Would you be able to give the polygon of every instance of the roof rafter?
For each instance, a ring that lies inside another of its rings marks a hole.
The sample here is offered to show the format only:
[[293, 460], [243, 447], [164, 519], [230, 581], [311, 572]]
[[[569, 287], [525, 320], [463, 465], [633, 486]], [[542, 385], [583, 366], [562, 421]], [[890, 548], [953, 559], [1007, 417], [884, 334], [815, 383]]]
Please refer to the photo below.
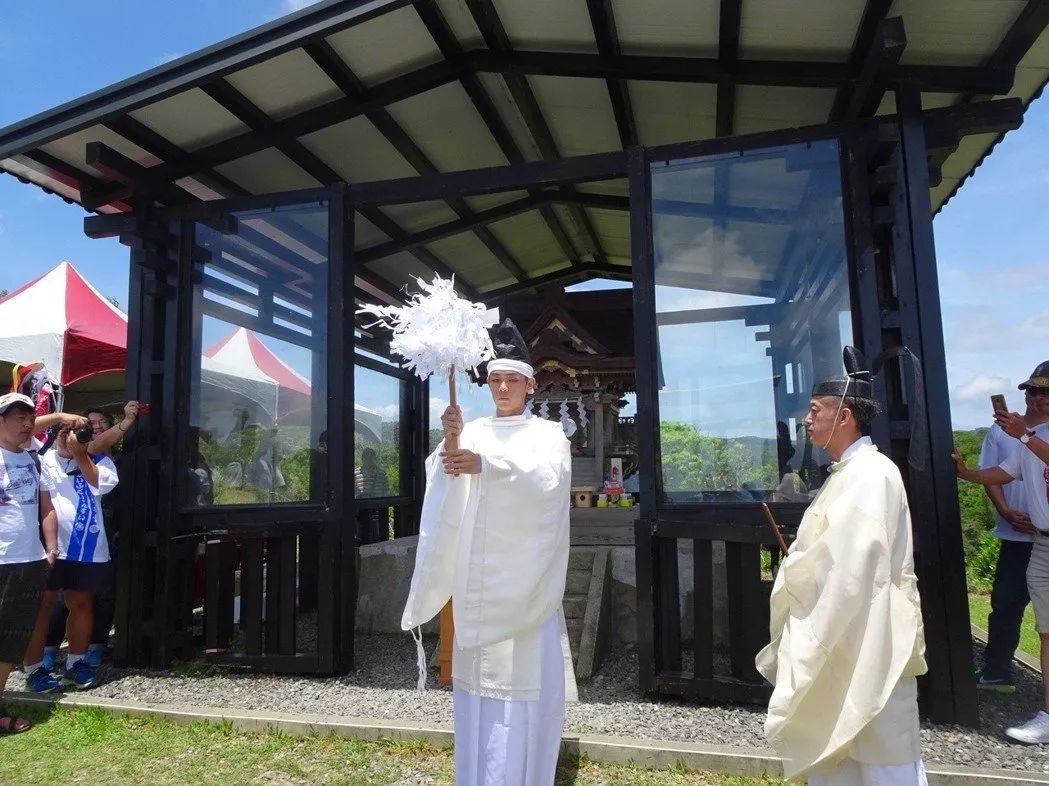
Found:
[[482, 302], [489, 304], [516, 293], [537, 289], [551, 284], [575, 280], [582, 281], [598, 277], [603, 277], [618, 280], [632, 281], [632, 272], [630, 267], [622, 265], [602, 264], [588, 262], [578, 267], [565, 267], [524, 282], [486, 291], [481, 294]]
[[[418, 173], [425, 175], [438, 173], [439, 169], [385, 108], [377, 108], [365, 113], [367, 118], [383, 136]], [[360, 97], [366, 89], [363, 83], [326, 40], [306, 45], [305, 50], [308, 55], [346, 96], [352, 99]], [[506, 269], [519, 281], [527, 279], [528, 275], [510, 251], [484, 226], [476, 225], [472, 230], [475, 235]], [[462, 197], [452, 197], [446, 200], [450, 208], [462, 219], [470, 219], [475, 213]]]
[[[599, 53], [607, 57], [616, 57], [622, 54], [611, 0], [588, 0], [588, 9]], [[624, 148], [638, 144], [638, 134], [627, 82], [620, 80], [606, 78], [606, 84], [621, 143]]]
[[[470, 100], [498, 146], [510, 164], [520, 164], [525, 162], [526, 158], [484, 87], [477, 74], [464, 68], [461, 74], [460, 81]], [[415, 10], [445, 58], [462, 62], [464, 55], [462, 47], [433, 0], [424, 0], [415, 4]], [[541, 210], [542, 218], [571, 265], [580, 265], [580, 258], [560, 219], [550, 206], [544, 206]]]
[[[867, 0], [861, 20], [854, 38], [848, 61], [849, 73], [858, 77], [866, 57], [871, 48], [880, 24], [887, 16], [893, 4], [893, 0]], [[829, 116], [830, 123], [843, 120], [852, 92], [852, 84], [844, 84], [837, 89]]]
[[903, 54], [907, 42], [902, 17], [892, 17], [881, 21], [878, 25], [869, 50], [866, 54], [857, 80], [846, 103], [843, 112], [842, 119], [853, 119], [870, 116], [877, 112], [888, 86], [886, 75], [893, 70]]
[[[739, 44], [741, 24], [742, 0], [721, 0], [720, 7], [718, 61], [730, 74], [738, 59]], [[731, 136], [733, 132], [735, 108], [735, 82], [729, 77], [718, 80], [716, 106], [716, 136]]]
[[[779, 87], [809, 87], [835, 89], [855, 81], [847, 63], [833, 62], [739, 59], [730, 68], [716, 58], [645, 55], [621, 55], [617, 57], [578, 53], [515, 50], [507, 51], [480, 49], [466, 53], [467, 67], [475, 71], [518, 76], [528, 75], [715, 84], [727, 79], [738, 85], [759, 85]], [[888, 76], [891, 82], [909, 82], [925, 92], [964, 92], [973, 88], [997, 94], [1009, 90], [1015, 69], [994, 64], [978, 66], [898, 65]]]
[[[223, 78], [201, 88], [214, 100], [251, 129], [266, 134], [276, 123]], [[330, 185], [341, 182], [345, 179], [296, 139], [286, 139], [275, 145], [277, 149], [322, 185]], [[378, 208], [359, 208], [359, 213], [396, 241], [401, 240], [408, 234]], [[414, 248], [409, 251], [426, 266], [446, 277], [452, 277], [456, 273], [433, 253], [423, 248]], [[460, 277], [456, 280], [463, 293], [473, 297], [477, 291]]]
[[[1049, 25], [1049, 0], [1029, 0], [994, 51], [984, 63], [984, 67], [1014, 69]], [[967, 103], [981, 96], [1003, 95], [1006, 91], [980, 90], [975, 88], [964, 92], [957, 103]]]
[[[504, 77], [513, 99], [544, 159], [557, 159], [562, 157], [532, 89], [523, 75], [516, 73], [503, 73]], [[466, 0], [466, 4], [489, 49], [500, 54], [509, 54], [513, 52], [512, 45], [495, 8], [492, 0]], [[585, 209], [574, 205], [570, 211], [594, 260], [601, 264], [607, 264], [607, 259], [601, 247], [600, 239]]]
[[538, 208], [543, 202], [535, 197], [527, 196], [520, 199], [486, 210], [473, 213], [469, 216], [443, 223], [409, 235], [405, 242], [388, 241], [355, 251], [355, 258], [358, 262], [366, 263], [412, 247], [455, 235], [491, 223]]

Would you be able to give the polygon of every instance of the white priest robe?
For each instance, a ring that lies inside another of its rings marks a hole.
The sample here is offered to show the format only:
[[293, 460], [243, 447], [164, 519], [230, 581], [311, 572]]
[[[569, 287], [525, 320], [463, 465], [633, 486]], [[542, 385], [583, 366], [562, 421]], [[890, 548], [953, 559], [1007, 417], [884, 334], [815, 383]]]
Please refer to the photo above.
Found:
[[[900, 471], [864, 437], [846, 451], [803, 516], [796, 540], [780, 565], [771, 597], [771, 642], [756, 658], [758, 670], [774, 685], [765, 728], [770, 743], [784, 758], [785, 777], [812, 775], [812, 783], [867, 782], [873, 777], [880, 783], [925, 783], [921, 761], [915, 677], [926, 672], [920, 604], [913, 564], [911, 521]], [[850, 781], [850, 772], [864, 777]]]
[[451, 596], [455, 626], [453, 658], [457, 784], [548, 786], [553, 780], [567, 700], [576, 700], [576, 688], [562, 608], [569, 552], [569, 515], [571, 468], [569, 444], [558, 422], [514, 416], [476, 419], [465, 425], [459, 445], [481, 455], [481, 473], [454, 478], [445, 474], [439, 456], [444, 443], [427, 459], [427, 481], [414, 574], [402, 622], [404, 630], [416, 628], [436, 615]]

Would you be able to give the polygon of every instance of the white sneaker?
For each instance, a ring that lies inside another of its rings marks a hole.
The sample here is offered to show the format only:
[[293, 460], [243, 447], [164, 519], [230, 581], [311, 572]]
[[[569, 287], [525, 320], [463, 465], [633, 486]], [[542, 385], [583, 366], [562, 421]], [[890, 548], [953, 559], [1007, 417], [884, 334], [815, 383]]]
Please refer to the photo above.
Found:
[[1020, 742], [1031, 744], [1040, 744], [1049, 743], [1049, 713], [1040, 710], [1033, 718], [1021, 726], [1007, 729], [1005, 733], [1009, 737]]

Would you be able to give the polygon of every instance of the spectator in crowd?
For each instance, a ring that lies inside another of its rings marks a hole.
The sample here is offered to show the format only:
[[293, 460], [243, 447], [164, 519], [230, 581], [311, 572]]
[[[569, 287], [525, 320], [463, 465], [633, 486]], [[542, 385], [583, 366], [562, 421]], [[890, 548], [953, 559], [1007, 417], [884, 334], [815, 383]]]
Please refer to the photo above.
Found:
[[[978, 678], [978, 687], [1011, 694], [1016, 690], [1012, 677], [1012, 660], [1020, 639], [1020, 629], [1024, 611], [1030, 600], [1026, 575], [1036, 532], [1026, 511], [1023, 486], [1020, 482], [1002, 485], [987, 485], [985, 490], [996, 510], [994, 536], [1001, 541], [991, 593], [991, 612], [988, 622], [988, 641], [984, 653], [984, 664]], [[984, 440], [979, 459], [979, 469], [996, 468], [1025, 448], [996, 423], [991, 426]], [[1032, 429], [1049, 419], [1049, 412], [1042, 414], [1042, 397], [1033, 395], [1028, 387], [1025, 392], [1025, 411], [1023, 418], [1027, 429]]]
[[[96, 408], [88, 409], [85, 413], [86, 422], [91, 426], [93, 435], [87, 451], [94, 455], [105, 455], [112, 459], [119, 473], [120, 453], [118, 449], [124, 437], [137, 421], [140, 408], [139, 401], [127, 401], [123, 409], [124, 416], [120, 422], [113, 424], [105, 412]], [[108, 586], [94, 593], [93, 624], [90, 641], [84, 659], [89, 666], [96, 668], [101, 664], [109, 643], [109, 636], [115, 614], [115, 571], [110, 571]], [[44, 667], [53, 669], [62, 642], [66, 634], [68, 611], [63, 593], [59, 593], [53, 606], [43, 656]], [[110, 527], [106, 528], [111, 563], [116, 564], [116, 543], [114, 523], [120, 495], [118, 490], [102, 496], [101, 507], [104, 519], [110, 521]]]
[[1005, 434], [1018, 441], [1021, 449], [1008, 455], [998, 467], [973, 470], [968, 468], [957, 451], [953, 454], [959, 478], [984, 485], [1003, 485], [1016, 481], [1020, 483], [1026, 512], [1036, 533], [1026, 574], [1028, 588], [1035, 613], [1036, 625], [1041, 641], [1041, 662], [1043, 678], [1044, 708], [1026, 723], [1006, 730], [1007, 736], [1025, 743], [1049, 743], [1049, 606], [1049, 360], [1037, 366], [1029, 379], [1020, 385], [1031, 408], [1037, 411], [1041, 422], [1032, 429], [1019, 413], [996, 413], [995, 420]]
[[[89, 454], [87, 442], [81, 442], [74, 430], [63, 427], [56, 441], [56, 448], [42, 456], [42, 467], [53, 479], [54, 489], [51, 493], [58, 524], [58, 558], [49, 576], [33, 636], [26, 654], [26, 661], [43, 663], [43, 651], [51, 613], [59, 589], [63, 592], [65, 604], [69, 611], [68, 630], [69, 648], [63, 676], [65, 682], [78, 689], [91, 687], [96, 681], [95, 669], [84, 660], [90, 642], [94, 619], [94, 593], [108, 591], [112, 583], [112, 565], [100, 497], [116, 487], [118, 480], [117, 470], [111, 458], [101, 454]], [[41, 678], [36, 685], [27, 680], [30, 690], [43, 691], [52, 683]]]
[[[386, 473], [379, 463], [376, 449], [368, 447], [362, 451], [362, 464], [355, 469], [355, 487], [358, 499], [382, 498], [389, 495], [389, 482]], [[386, 509], [361, 510], [358, 515], [358, 540], [360, 545], [386, 540], [388, 533], [384, 526]]]
[[[23, 394], [9, 393], [0, 396], [0, 695], [4, 689], [13, 664], [23, 661], [46, 586], [49, 568], [57, 556], [57, 521], [50, 495], [54, 488], [52, 476], [22, 447], [33, 435], [35, 417], [33, 401]], [[38, 663], [30, 663], [26, 667], [27, 682], [53, 691], [60, 684]], [[29, 728], [30, 723], [0, 707], [0, 734], [19, 733]]]

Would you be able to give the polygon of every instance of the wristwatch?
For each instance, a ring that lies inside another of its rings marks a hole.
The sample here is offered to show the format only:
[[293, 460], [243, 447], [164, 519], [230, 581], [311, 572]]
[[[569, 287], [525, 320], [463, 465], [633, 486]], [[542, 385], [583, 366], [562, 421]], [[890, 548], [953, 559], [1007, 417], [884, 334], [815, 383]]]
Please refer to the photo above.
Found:
[[1020, 444], [1027, 445], [1032, 437], [1035, 436], [1035, 430], [1030, 430], [1024, 434], [1019, 437]]

